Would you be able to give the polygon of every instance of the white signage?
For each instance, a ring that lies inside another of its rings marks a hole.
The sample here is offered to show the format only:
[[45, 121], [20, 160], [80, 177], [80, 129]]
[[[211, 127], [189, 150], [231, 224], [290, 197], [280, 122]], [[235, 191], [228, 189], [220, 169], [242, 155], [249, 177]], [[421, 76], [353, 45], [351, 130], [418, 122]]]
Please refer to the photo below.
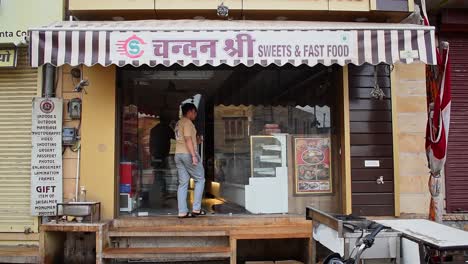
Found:
[[156, 63], [170, 63], [184, 61], [207, 61], [214, 65], [225, 63], [229, 65], [236, 65], [240, 62], [246, 64], [250, 62], [257, 62], [261, 64], [266, 64], [277, 61], [297, 61], [302, 64], [302, 60], [314, 60], [328, 64], [333, 60], [343, 63], [347, 61], [357, 61], [358, 54], [357, 39], [357, 31], [310, 31], [306, 32], [296, 31], [285, 31], [280, 34], [273, 31], [257, 31], [237, 32], [233, 31], [217, 32], [197, 32], [190, 36], [176, 32], [110, 32], [110, 60], [119, 65], [137, 60], [140, 64], [145, 63], [152, 65]]
[[56, 204], [62, 201], [62, 114], [63, 104], [62, 99], [54, 98], [33, 98], [32, 123], [32, 148], [31, 171], [31, 214], [35, 216], [53, 216], [56, 212]]
[[419, 57], [419, 51], [417, 50], [401, 50], [400, 53], [400, 58], [403, 59], [418, 59]]
[[365, 165], [366, 169], [368, 167], [380, 167], [380, 161], [378, 160], [365, 160]]

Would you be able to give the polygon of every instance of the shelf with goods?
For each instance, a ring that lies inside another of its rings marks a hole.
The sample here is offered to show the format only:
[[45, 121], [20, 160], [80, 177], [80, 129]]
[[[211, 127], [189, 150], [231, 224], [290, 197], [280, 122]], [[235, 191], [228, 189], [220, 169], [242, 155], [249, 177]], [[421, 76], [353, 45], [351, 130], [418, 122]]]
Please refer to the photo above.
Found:
[[119, 187], [121, 203], [120, 211], [129, 212], [133, 211], [137, 206], [137, 202], [140, 191], [140, 172], [138, 158], [138, 111], [137, 107], [133, 105], [129, 105], [124, 107], [122, 118], [121, 148], [120, 167], [120, 189]]

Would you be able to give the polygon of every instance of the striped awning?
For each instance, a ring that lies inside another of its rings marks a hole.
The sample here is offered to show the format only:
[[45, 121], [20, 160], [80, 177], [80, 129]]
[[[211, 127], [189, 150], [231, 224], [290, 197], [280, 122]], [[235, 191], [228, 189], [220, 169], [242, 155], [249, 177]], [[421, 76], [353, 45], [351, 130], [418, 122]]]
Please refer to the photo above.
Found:
[[228, 21], [206, 20], [152, 20], [147, 21], [98, 22], [94, 21], [58, 22], [48, 26], [30, 30], [30, 51], [31, 65], [35, 67], [48, 63], [57, 66], [68, 64], [74, 66], [82, 64], [89, 66], [100, 64], [106, 66], [113, 64], [120, 66], [131, 65], [136, 66], [147, 65], [151, 66], [179, 64], [183, 66], [191, 64], [199, 66], [207, 64], [215, 66], [223, 64], [234, 66], [241, 64], [249, 66], [258, 64], [264, 66], [275, 64], [280, 66], [288, 63], [297, 66], [303, 64], [311, 66], [322, 64], [328, 66], [334, 64], [344, 65], [351, 63], [357, 65], [367, 63], [374, 64], [385, 63], [389, 64], [417, 62], [436, 65], [434, 27], [407, 24], [315, 22], [295, 21]]

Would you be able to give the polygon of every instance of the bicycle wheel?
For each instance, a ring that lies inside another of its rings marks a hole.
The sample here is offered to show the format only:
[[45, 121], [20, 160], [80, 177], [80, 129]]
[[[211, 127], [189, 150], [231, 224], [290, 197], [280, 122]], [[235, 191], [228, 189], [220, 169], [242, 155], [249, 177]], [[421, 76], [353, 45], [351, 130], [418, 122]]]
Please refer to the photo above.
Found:
[[328, 256], [324, 259], [323, 264], [344, 264], [344, 262], [340, 255], [338, 253], [334, 253]]

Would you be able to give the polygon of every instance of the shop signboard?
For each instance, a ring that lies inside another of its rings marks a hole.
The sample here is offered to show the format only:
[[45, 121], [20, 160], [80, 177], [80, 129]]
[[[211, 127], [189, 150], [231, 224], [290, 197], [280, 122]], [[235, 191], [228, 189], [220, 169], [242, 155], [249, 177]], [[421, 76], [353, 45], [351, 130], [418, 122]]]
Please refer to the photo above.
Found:
[[34, 216], [51, 216], [56, 214], [56, 204], [62, 202], [62, 107], [63, 103], [61, 98], [39, 98], [37, 97], [33, 99], [32, 122], [32, 147], [31, 170], [31, 214]]
[[198, 32], [187, 37], [187, 34], [181, 34], [177, 32], [134, 32], [130, 31], [124, 32], [115, 31], [110, 33], [110, 60], [117, 65], [131, 63], [138, 60], [140, 64], [146, 63], [150, 65], [157, 64], [165, 64], [169, 65], [175, 62], [207, 62], [212, 65], [225, 64], [231, 65], [242, 63], [248, 65], [255, 63], [266, 64], [285, 61], [289, 61], [293, 64], [301, 64], [303, 60], [314, 60], [319, 63], [327, 64], [336, 63], [343, 65], [347, 62], [358, 61], [357, 31], [333, 30], [320, 30], [312, 32], [286, 31], [280, 33], [273, 31], [221, 31], [217, 32], [209, 31]]
[[14, 46], [13, 48], [0, 48], [0, 68], [7, 68], [16, 67], [17, 59], [17, 50]]
[[0, 44], [10, 44], [17, 45], [26, 43], [26, 39], [28, 35], [28, 28], [46, 25], [56, 21], [59, 21], [63, 19], [64, 4], [64, 0], [42, 0], [38, 1], [24, 0], [0, 0]]
[[328, 193], [332, 193], [332, 181], [330, 149], [331, 151], [330, 141], [330, 137], [296, 137], [294, 140], [295, 168], [295, 194], [298, 195], [307, 194]]
[[[178, 21], [158, 20], [141, 22], [133, 21], [101, 23], [92, 21], [55, 23], [48, 27], [31, 29], [31, 63], [32, 67], [50, 63], [57, 66], [66, 64], [91, 66], [98, 64], [105, 66], [113, 64], [119, 66], [131, 65], [138, 67], [145, 65], [153, 67], [159, 65], [170, 66], [176, 64], [183, 66], [191, 64], [198, 66], [206, 65], [217, 66], [225, 64], [231, 66], [243, 65], [250, 66], [256, 65], [265, 66], [273, 64], [280, 66], [288, 64], [295, 66], [304, 65], [313, 66], [317, 64], [328, 66], [335, 64], [341, 65], [369, 63], [375, 65], [381, 63], [393, 64], [399, 62], [409, 64], [417, 61], [435, 65], [434, 28], [417, 25], [325, 22], [286, 21], [218, 21], [210, 23], [198, 20], [184, 20]], [[50, 41], [68, 39], [74, 45], [65, 45], [60, 41]]]

